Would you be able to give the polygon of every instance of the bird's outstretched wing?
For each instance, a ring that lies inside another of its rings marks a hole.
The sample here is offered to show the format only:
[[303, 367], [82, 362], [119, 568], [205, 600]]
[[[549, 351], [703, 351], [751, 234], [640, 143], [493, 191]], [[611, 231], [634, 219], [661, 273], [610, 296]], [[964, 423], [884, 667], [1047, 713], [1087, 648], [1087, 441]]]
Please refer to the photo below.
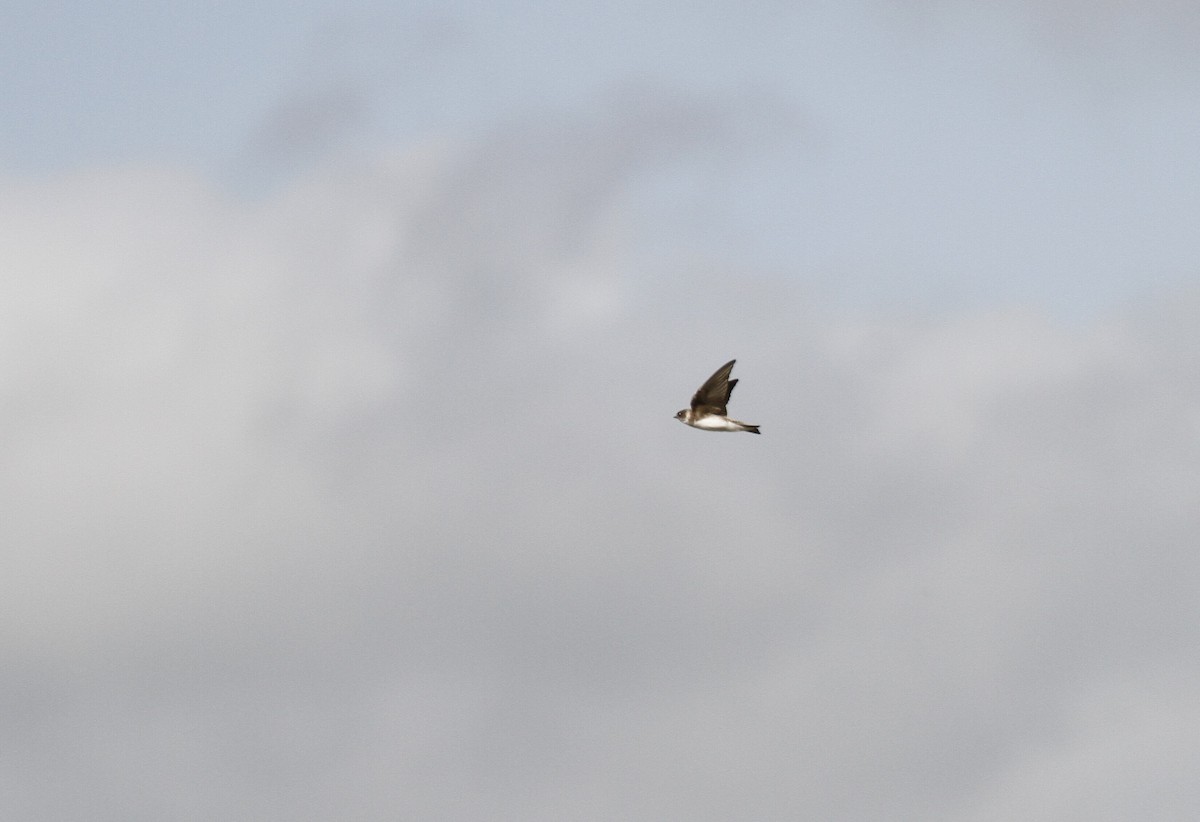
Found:
[[691, 402], [692, 409], [703, 414], [716, 414], [724, 417], [731, 392], [739, 380], [728, 378], [736, 360], [731, 360], [716, 371], [700, 388], [695, 394]]

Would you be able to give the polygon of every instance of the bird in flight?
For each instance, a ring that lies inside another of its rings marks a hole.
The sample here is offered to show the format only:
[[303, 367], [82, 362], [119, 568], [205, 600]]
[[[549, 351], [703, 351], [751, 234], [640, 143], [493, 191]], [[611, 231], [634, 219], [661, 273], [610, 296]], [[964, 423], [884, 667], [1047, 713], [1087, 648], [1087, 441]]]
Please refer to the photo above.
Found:
[[736, 360], [731, 360], [720, 368], [701, 386], [692, 399], [690, 408], [679, 411], [674, 417], [686, 424], [703, 430], [729, 432], [746, 431], [760, 435], [759, 426], [738, 421], [726, 416], [727, 405], [733, 389], [739, 380], [728, 378]]

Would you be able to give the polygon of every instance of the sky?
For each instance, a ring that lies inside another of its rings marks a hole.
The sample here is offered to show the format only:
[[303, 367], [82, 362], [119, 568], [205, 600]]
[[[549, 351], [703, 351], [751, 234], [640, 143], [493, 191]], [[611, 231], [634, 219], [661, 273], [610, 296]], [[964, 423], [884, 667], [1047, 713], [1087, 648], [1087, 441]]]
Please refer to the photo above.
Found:
[[[0, 413], [0, 816], [30, 820], [941, 820], [1185, 820], [1200, 814], [1200, 358], [1200, 89], [1200, 14], [1187, 3], [861, 0], [791, 4], [759, 0], [739, 4], [427, 3], [8, 3], [0, 37]], [[671, 419], [713, 369], [737, 357], [731, 415], [762, 426], [762, 437], [700, 433]]]

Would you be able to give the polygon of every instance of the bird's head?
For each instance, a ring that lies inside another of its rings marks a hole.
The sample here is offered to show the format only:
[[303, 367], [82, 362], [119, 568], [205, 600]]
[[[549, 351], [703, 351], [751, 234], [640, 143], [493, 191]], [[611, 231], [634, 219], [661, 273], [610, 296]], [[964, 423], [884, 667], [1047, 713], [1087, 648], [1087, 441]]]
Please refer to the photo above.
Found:
[[683, 409], [676, 413], [675, 418], [683, 423], [686, 419], [688, 409]]

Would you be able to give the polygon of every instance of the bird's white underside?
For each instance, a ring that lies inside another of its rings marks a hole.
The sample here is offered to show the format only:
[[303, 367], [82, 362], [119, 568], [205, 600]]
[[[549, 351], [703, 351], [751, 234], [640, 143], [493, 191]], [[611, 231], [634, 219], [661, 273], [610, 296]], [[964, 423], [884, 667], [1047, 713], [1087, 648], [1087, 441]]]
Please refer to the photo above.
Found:
[[744, 429], [726, 418], [712, 415], [694, 421], [693, 426], [701, 429], [713, 431], [736, 432]]

